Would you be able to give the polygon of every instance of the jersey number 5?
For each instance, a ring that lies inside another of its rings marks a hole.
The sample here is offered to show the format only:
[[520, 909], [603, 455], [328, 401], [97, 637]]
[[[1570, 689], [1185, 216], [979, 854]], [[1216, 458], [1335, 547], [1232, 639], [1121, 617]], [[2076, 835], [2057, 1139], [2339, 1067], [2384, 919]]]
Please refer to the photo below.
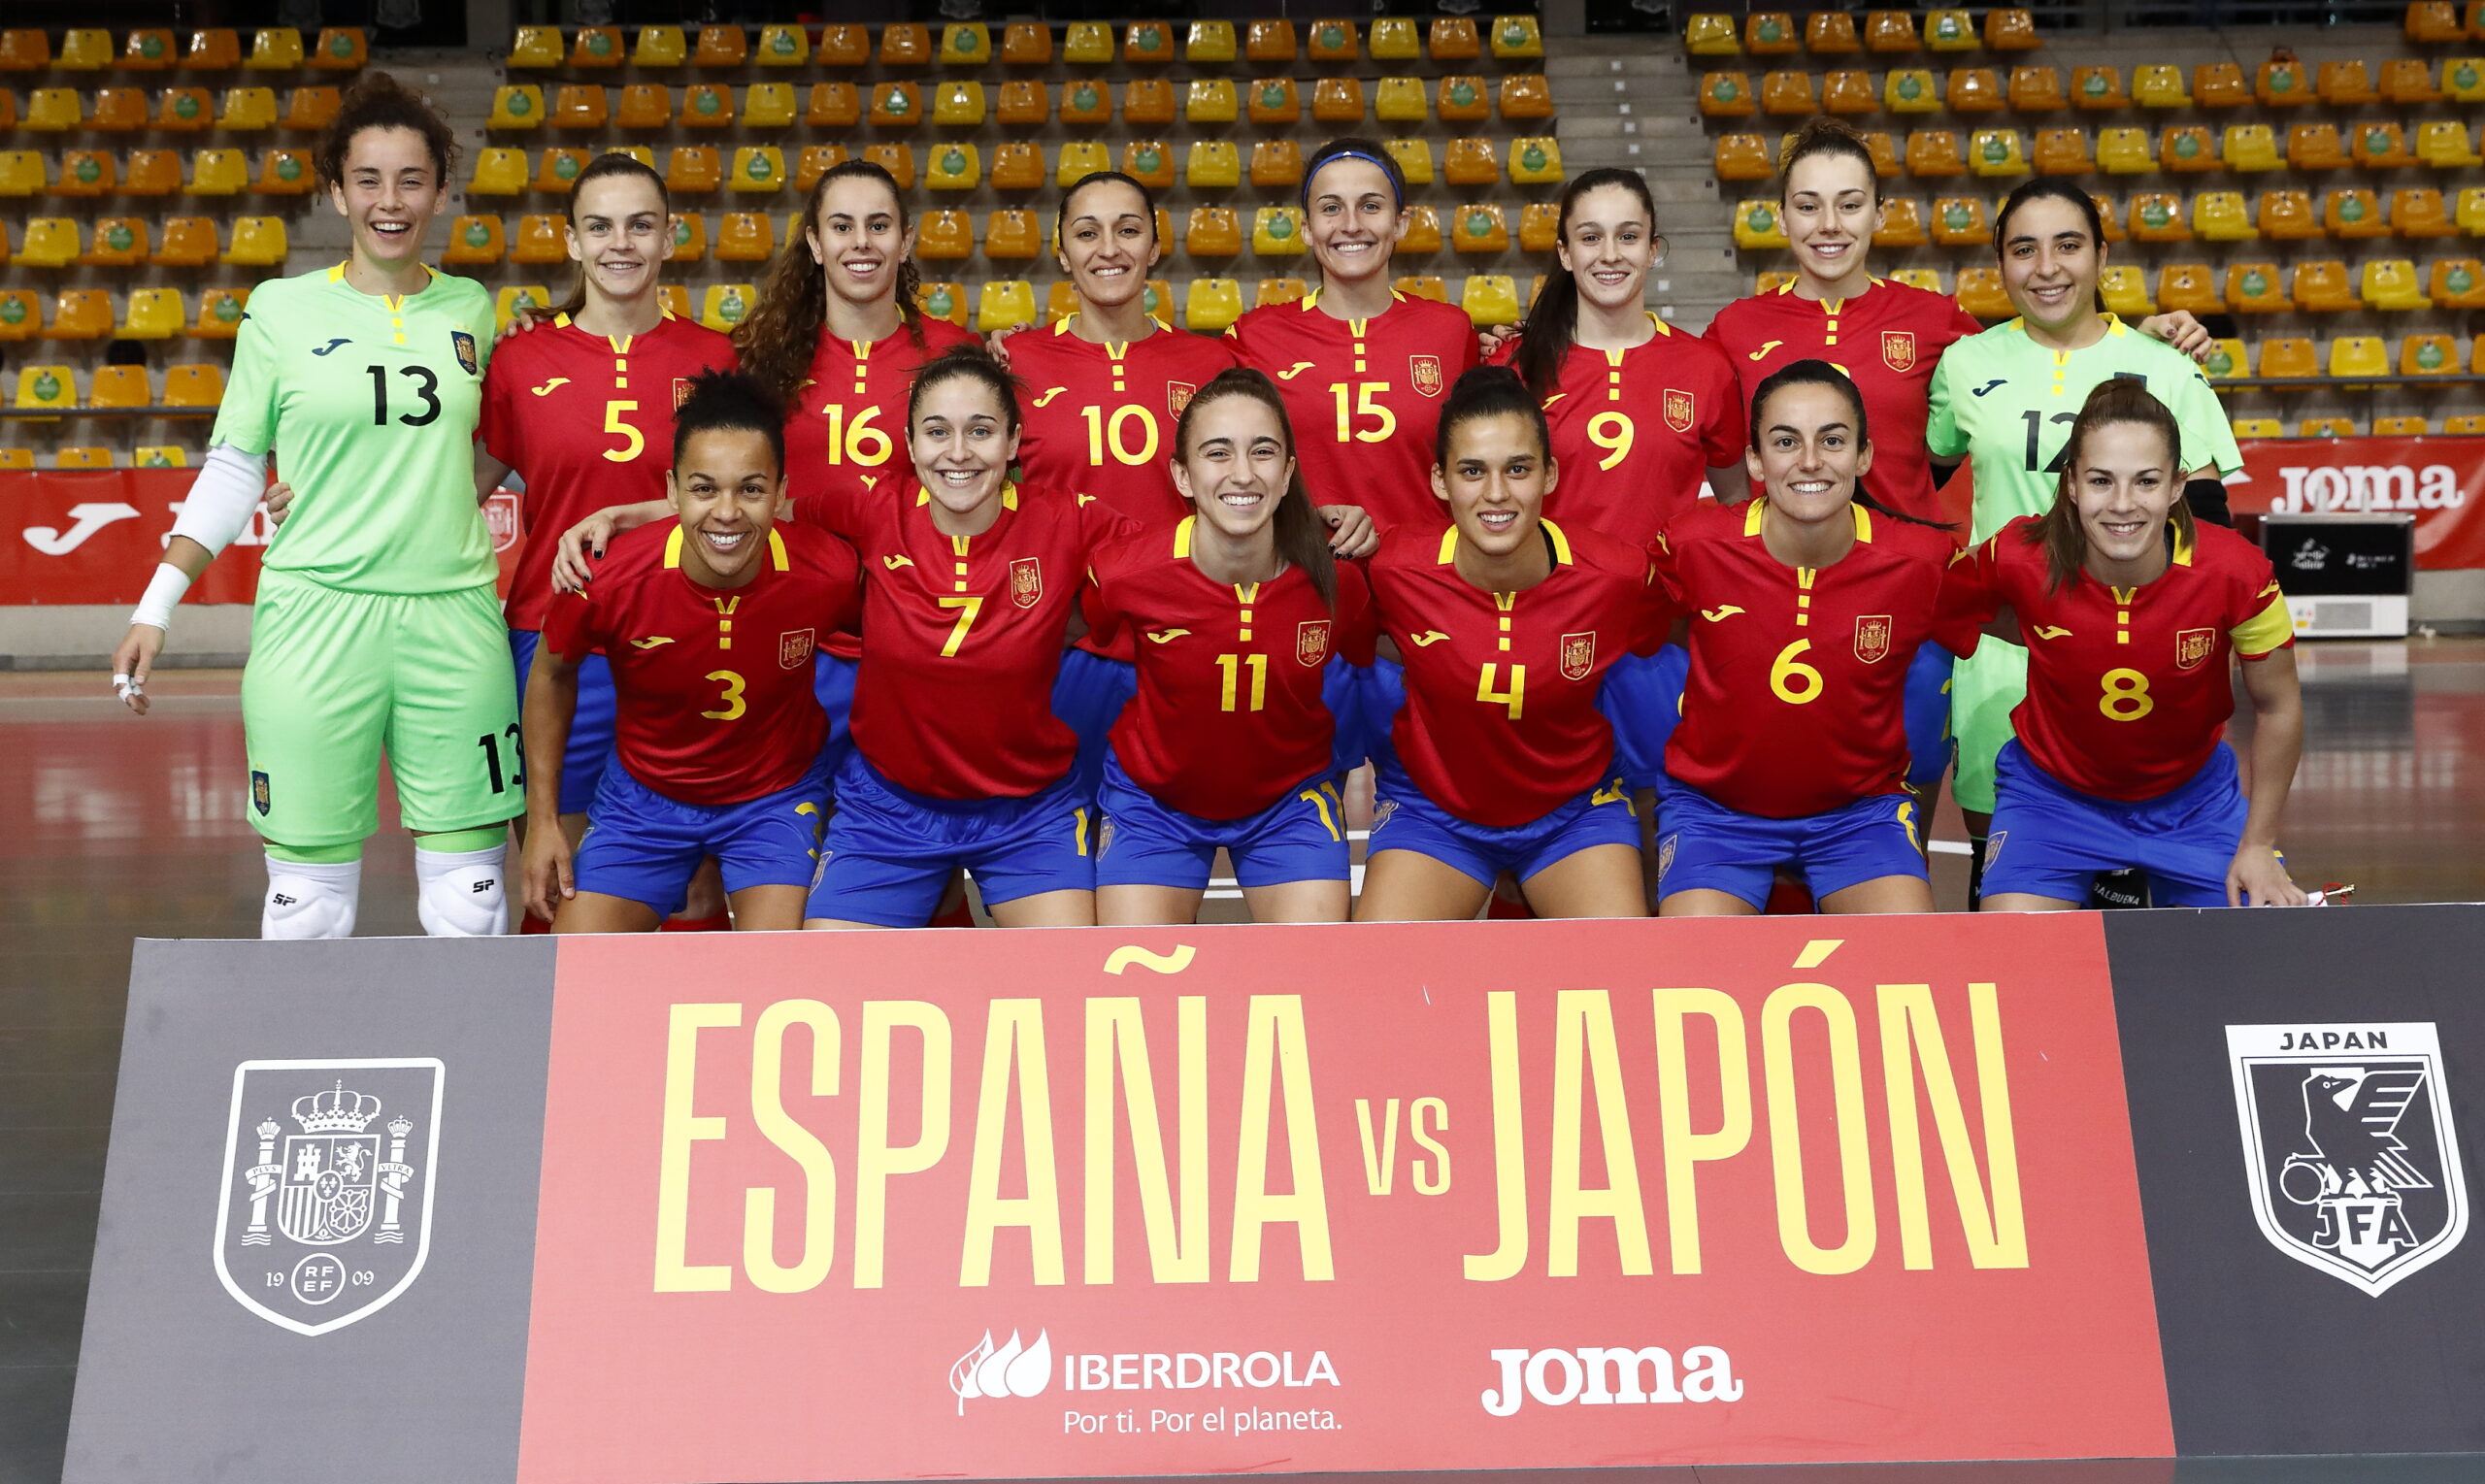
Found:
[[622, 437], [626, 441], [621, 448], [604, 450], [602, 456], [608, 461], [622, 463], [634, 461], [645, 449], [645, 439], [639, 428], [622, 421], [622, 413], [637, 412], [639, 404], [633, 400], [608, 400], [605, 409], [603, 431]]
[[[395, 420], [403, 425], [419, 427], [433, 422], [442, 412], [442, 405], [437, 394], [438, 378], [427, 366], [407, 365], [397, 368], [401, 375], [416, 380], [414, 394], [424, 406], [421, 413], [402, 413]], [[375, 364], [365, 368], [372, 379], [374, 394], [374, 426], [381, 426], [389, 422], [387, 373], [388, 368]]]
[[[1342, 443], [1356, 441], [1367, 443], [1383, 443], [1395, 434], [1397, 425], [1394, 413], [1374, 399], [1391, 390], [1392, 382], [1332, 383], [1330, 388], [1336, 403], [1337, 440]], [[1355, 419], [1366, 417], [1375, 419], [1375, 426], [1368, 430], [1354, 427]]]

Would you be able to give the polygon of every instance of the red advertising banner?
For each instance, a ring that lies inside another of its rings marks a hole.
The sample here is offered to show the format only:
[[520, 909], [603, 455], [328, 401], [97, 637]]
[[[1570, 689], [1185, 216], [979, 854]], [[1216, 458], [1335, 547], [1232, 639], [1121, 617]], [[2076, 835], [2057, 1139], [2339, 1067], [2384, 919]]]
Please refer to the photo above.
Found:
[[2170, 1431], [2103, 934], [2093, 913], [2061, 916], [1442, 925], [561, 940], [558, 956], [519, 1467], [522, 1484], [1089, 1475], [2170, 1455]]
[[2414, 514], [2415, 563], [2420, 570], [2485, 569], [2485, 437], [2443, 437], [2267, 440], [2241, 443], [2245, 473], [2227, 481], [2231, 507], [2236, 513], [2354, 513], [2402, 511]]
[[[0, 603], [26, 605], [130, 605], [142, 596], [196, 474], [183, 468], [0, 472], [0, 509], [8, 511], [8, 534], [0, 540]], [[260, 556], [271, 532], [263, 510], [242, 536], [222, 553], [184, 600], [191, 603], [249, 603], [255, 594]], [[522, 543], [516, 493], [503, 488], [486, 503], [505, 594]]]

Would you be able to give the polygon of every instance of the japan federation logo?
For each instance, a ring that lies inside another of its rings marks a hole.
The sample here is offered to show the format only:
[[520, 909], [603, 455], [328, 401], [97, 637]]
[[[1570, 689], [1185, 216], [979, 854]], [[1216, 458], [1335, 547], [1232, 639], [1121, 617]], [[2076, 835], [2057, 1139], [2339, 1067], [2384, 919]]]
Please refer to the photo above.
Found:
[[815, 631], [810, 627], [801, 630], [779, 633], [779, 669], [793, 670], [801, 667], [811, 661], [815, 645]]
[[383, 1308], [415, 1281], [428, 1255], [445, 1067], [435, 1058], [247, 1062], [236, 1067], [213, 1257], [218, 1279], [241, 1305], [281, 1328], [311, 1336], [340, 1329]]
[[2430, 1022], [2347, 1025], [2248, 1025], [2226, 1027], [2253, 1214], [2265, 1237], [2284, 1254], [2377, 1298], [2403, 1277], [2438, 1260], [2460, 1242], [2468, 1224], [2467, 1190], [2455, 1139], [2436, 1028]]
[[2208, 658], [2214, 650], [2216, 632], [2213, 628], [2196, 628], [2179, 631], [2175, 637], [2176, 662], [2180, 670], [2188, 671], [2197, 668]]
[[479, 374], [479, 363], [475, 336], [465, 331], [459, 330], [450, 332], [450, 338], [456, 358], [462, 369], [471, 376]]
[[1197, 390], [1195, 383], [1174, 380], [1167, 383], [1167, 401], [1170, 413], [1176, 418], [1181, 416]]
[[1032, 609], [1040, 602], [1043, 594], [1043, 583], [1039, 557], [1012, 559], [1010, 565], [1010, 594], [1014, 605], [1022, 609]]
[[1889, 655], [1892, 640], [1892, 619], [1890, 615], [1860, 615], [1855, 622], [1854, 652], [1858, 660], [1868, 664], [1876, 663]]
[[1443, 381], [1441, 358], [1433, 355], [1410, 355], [1409, 360], [1410, 376], [1413, 387], [1420, 394], [1428, 398], [1439, 397], [1442, 391]]
[[1914, 332], [1886, 331], [1881, 334], [1881, 355], [1885, 365], [1891, 372], [1904, 373], [1915, 366], [1917, 355]]
[[1587, 679], [1595, 667], [1596, 636], [1594, 630], [1582, 633], [1564, 634], [1561, 638], [1559, 656], [1561, 673], [1565, 678], [1575, 681]]
[[1314, 669], [1324, 664], [1328, 658], [1332, 624], [1330, 620], [1306, 620], [1298, 623], [1296, 658], [1301, 666]]
[[1667, 425], [1678, 434], [1688, 434], [1696, 423], [1696, 407], [1694, 395], [1690, 391], [1669, 388], [1665, 392], [1663, 402], [1663, 414]]

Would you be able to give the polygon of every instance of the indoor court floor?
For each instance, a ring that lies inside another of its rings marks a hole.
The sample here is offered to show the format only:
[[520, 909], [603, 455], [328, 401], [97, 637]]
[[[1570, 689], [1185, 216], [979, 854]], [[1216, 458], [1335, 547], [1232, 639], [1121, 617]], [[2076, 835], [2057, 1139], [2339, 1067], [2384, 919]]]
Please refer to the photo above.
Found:
[[[135, 937], [254, 937], [264, 877], [257, 842], [246, 820], [237, 672], [170, 672], [158, 676], [150, 717], [123, 714], [99, 673], [0, 674], [0, 1484], [58, 1478], [112, 1107], [130, 947]], [[2355, 904], [2485, 900], [2485, 639], [2437, 639], [2394, 643], [2334, 642], [2298, 647], [2306, 682], [2306, 746], [2284, 835], [2299, 882], [2353, 884]], [[2485, 1480], [2485, 1459], [2365, 1459], [1634, 1470], [1657, 1478], [1734, 1484], [2213, 1484]], [[415, 934], [410, 841], [388, 833], [368, 852], [359, 927], [364, 935]], [[1937, 832], [1936, 894], [1946, 907], [1964, 903], [1965, 865], [1956, 813], [1945, 805]], [[1619, 1484], [1613, 1472], [1574, 1477]]]

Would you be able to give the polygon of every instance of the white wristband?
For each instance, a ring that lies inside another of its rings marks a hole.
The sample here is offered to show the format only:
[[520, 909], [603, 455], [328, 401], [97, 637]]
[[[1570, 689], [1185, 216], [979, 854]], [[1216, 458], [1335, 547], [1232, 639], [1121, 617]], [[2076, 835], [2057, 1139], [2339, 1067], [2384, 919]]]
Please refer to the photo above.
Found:
[[160, 562], [132, 615], [132, 624], [148, 624], [169, 632], [172, 610], [192, 583], [192, 578], [179, 567], [169, 562]]

